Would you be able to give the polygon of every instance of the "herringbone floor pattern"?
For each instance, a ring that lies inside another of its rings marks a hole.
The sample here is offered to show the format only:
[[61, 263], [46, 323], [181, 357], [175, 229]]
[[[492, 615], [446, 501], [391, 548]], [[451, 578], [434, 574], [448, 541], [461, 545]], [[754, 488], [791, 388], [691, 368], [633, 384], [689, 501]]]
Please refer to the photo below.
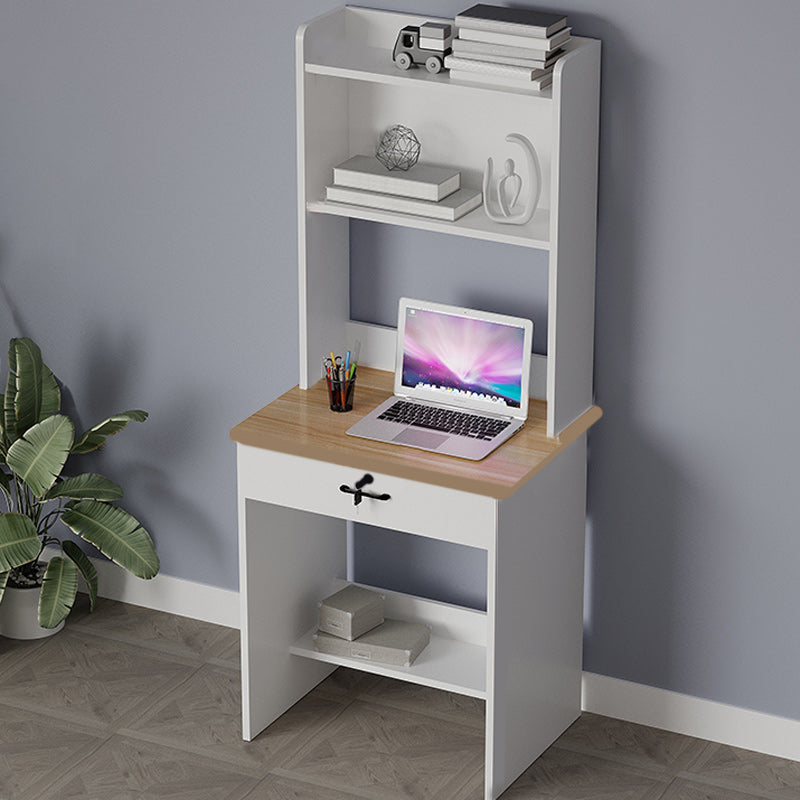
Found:
[[[250, 744], [240, 739], [240, 699], [237, 631], [102, 599], [94, 615], [77, 608], [63, 631], [50, 639], [27, 643], [0, 638], [0, 800], [406, 800], [481, 800], [483, 779], [483, 705], [481, 701], [340, 669]], [[507, 800], [794, 800], [800, 799], [800, 764], [586, 713], [502, 795]]]

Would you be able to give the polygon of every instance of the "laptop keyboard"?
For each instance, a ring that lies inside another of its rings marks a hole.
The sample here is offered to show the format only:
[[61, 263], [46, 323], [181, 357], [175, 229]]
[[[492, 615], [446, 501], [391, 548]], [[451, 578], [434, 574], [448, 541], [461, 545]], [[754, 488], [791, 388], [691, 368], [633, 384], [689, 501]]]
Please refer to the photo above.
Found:
[[492, 440], [509, 425], [509, 421], [490, 417], [486, 417], [465, 412], [403, 401], [397, 401], [377, 418], [380, 419], [477, 439]]

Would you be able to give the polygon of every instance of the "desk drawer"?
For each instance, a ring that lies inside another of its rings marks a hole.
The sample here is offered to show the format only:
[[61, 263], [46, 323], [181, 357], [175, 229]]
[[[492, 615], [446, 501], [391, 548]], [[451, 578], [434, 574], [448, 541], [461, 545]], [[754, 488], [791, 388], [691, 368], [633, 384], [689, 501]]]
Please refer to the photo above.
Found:
[[[239, 500], [251, 499], [325, 515], [487, 549], [493, 541], [496, 522], [496, 501], [491, 498], [420, 482], [242, 445], [237, 445]], [[388, 494], [390, 499], [380, 500], [365, 496], [356, 506], [354, 494], [341, 491], [340, 486], [354, 487], [367, 474], [372, 474], [373, 481], [362, 486], [363, 491], [379, 495]]]

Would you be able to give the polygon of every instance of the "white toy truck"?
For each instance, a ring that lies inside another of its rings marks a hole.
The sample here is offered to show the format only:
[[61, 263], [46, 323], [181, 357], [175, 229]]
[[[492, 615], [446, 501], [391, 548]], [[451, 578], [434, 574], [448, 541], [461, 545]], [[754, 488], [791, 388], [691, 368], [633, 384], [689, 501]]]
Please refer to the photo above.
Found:
[[444, 67], [444, 57], [451, 53], [452, 31], [452, 26], [448, 24], [427, 22], [419, 26], [405, 26], [399, 33], [393, 49], [393, 61], [400, 69], [407, 70], [413, 65], [420, 65], [424, 64], [428, 72], [435, 74], [441, 72]]

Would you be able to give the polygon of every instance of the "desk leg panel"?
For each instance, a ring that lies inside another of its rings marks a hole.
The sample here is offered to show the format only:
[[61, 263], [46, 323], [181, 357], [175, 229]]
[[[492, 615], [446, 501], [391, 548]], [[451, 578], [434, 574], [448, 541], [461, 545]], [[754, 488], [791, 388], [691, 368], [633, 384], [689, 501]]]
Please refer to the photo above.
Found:
[[243, 738], [250, 741], [334, 670], [335, 666], [291, 655], [289, 647], [316, 623], [318, 601], [331, 592], [334, 578], [344, 578], [346, 574], [346, 526], [341, 520], [286, 508], [240, 497], [240, 570]]
[[499, 502], [495, 550], [489, 553], [488, 609], [491, 645], [489, 649], [486, 745], [486, 798], [495, 799], [579, 716], [582, 660], [582, 616], [585, 522], [586, 439], [583, 435], [511, 497]]

